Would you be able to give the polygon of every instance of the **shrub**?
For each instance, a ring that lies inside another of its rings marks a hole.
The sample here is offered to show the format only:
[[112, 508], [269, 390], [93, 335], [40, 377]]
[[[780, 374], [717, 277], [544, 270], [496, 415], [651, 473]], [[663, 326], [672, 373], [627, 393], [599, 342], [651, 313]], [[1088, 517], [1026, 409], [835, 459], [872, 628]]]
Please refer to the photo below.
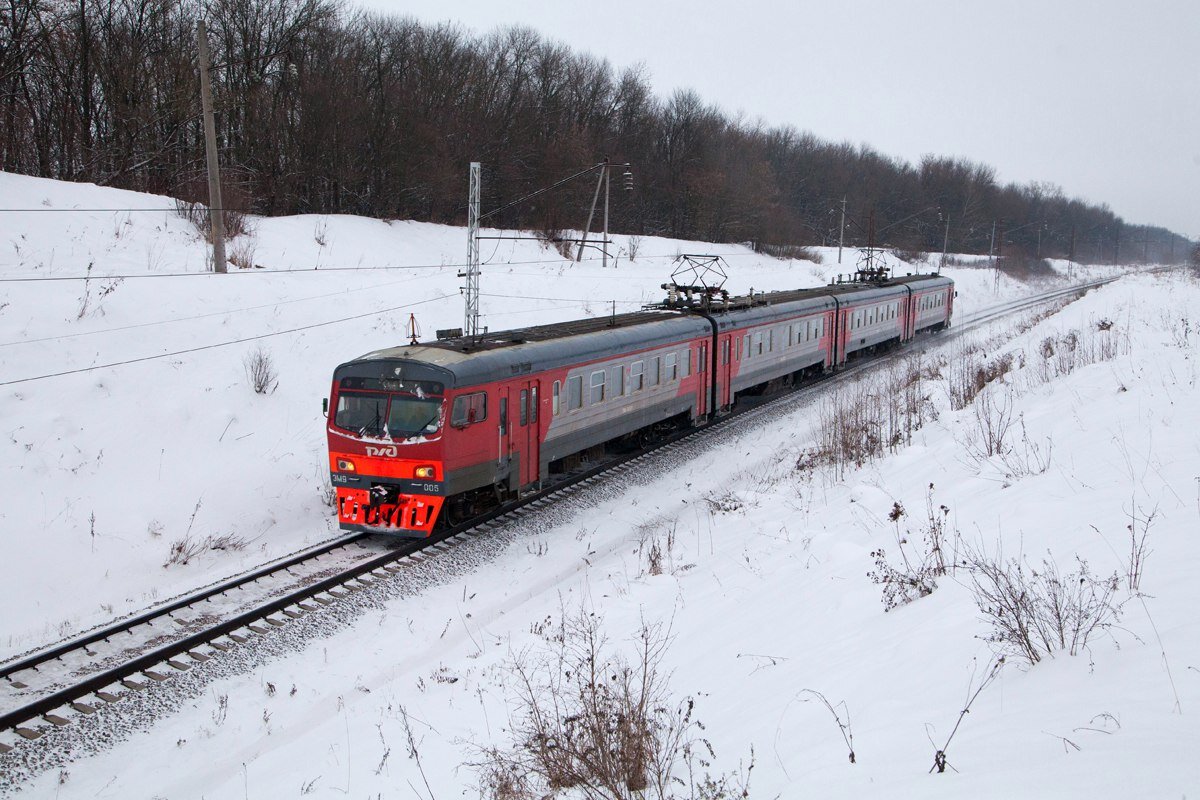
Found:
[[818, 265], [823, 263], [823, 257], [821, 253], [813, 248], [800, 245], [779, 245], [760, 243], [755, 243], [753, 249], [758, 252], [780, 260], [799, 260], [808, 261]]
[[1086, 561], [1076, 555], [1076, 569], [1064, 575], [1050, 556], [1043, 559], [1040, 569], [1036, 569], [1022, 559], [1002, 560], [971, 552], [968, 562], [974, 600], [992, 630], [987, 639], [1006, 651], [1025, 659], [1031, 665], [1056, 652], [1078, 655], [1097, 634], [1107, 632], [1120, 618], [1123, 604], [1115, 600], [1119, 579], [1116, 573], [1103, 577], [1093, 575]]
[[737, 786], [731, 778], [692, 777], [694, 765], [709, 763], [699, 756], [700, 748], [711, 758], [711, 746], [697, 734], [703, 728], [693, 716], [693, 699], [672, 701], [662, 661], [671, 637], [662, 626], [644, 624], [638, 632], [633, 660], [612, 654], [595, 615], [583, 611], [563, 617], [561, 625], [544, 631], [547, 647], [538, 654], [526, 652], [507, 665], [518, 692], [509, 727], [514, 741], [510, 748], [483, 748], [481, 762], [473, 765], [479, 773], [481, 794], [494, 800], [530, 800], [553, 797], [564, 790], [588, 800], [628, 800], [632, 798], [668, 798], [679, 785], [692, 797], [724, 798], [748, 797], [744, 782]]
[[248, 379], [254, 391], [259, 394], [266, 394], [275, 390], [278, 384], [278, 377], [271, 355], [260, 345], [245, 357], [244, 365]]
[[637, 257], [642, 241], [641, 236], [630, 236], [627, 240], [626, 250], [630, 261], [636, 261]]
[[252, 236], [240, 236], [230, 247], [229, 262], [240, 269], [251, 269], [255, 267], [254, 260], [256, 249], [256, 244]]
[[990, 390], [979, 396], [974, 404], [973, 424], [969, 427], [964, 444], [969, 454], [977, 460], [982, 460], [995, 456], [1002, 456], [1010, 451], [1011, 446], [1009, 434], [1017, 420], [1014, 410], [1014, 401], [1011, 387], [1006, 391]]
[[894, 524], [895, 537], [902, 564], [897, 566], [890, 564], [882, 547], [870, 553], [876, 565], [867, 575], [873, 582], [883, 587], [881, 599], [886, 612], [929, 595], [937, 588], [937, 578], [945, 575], [956, 564], [957, 532], [954, 537], [954, 555], [949, 551], [951, 543], [947, 541], [947, 520], [951, 509], [943, 504], [934, 505], [933, 495], [934, 485], [930, 483], [926, 497], [926, 520], [920, 532], [923, 546], [919, 555], [912, 553], [913, 532], [907, 528], [901, 532], [901, 521], [908, 515], [901, 503], [895, 502], [888, 518]]

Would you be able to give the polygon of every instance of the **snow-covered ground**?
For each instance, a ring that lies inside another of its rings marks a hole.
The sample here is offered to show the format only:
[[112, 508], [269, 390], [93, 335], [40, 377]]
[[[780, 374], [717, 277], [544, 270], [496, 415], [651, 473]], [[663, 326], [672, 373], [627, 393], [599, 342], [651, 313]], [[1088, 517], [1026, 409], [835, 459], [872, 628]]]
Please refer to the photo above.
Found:
[[[21, 749], [7, 757], [13, 781], [36, 797], [472, 796], [474, 746], [503, 745], [515, 688], [507, 664], [514, 654], [546, 647], [552, 624], [581, 607], [596, 613], [614, 649], [628, 651], [640, 621], [670, 623], [670, 692], [694, 698], [721, 773], [753, 761], [752, 796], [1179, 796], [1200, 791], [1200, 727], [1192, 720], [1200, 697], [1200, 632], [1191, 575], [1200, 564], [1200, 439], [1197, 435], [1195, 279], [1131, 275], [1018, 332], [1015, 319], [967, 338], [949, 339], [925, 358], [942, 369], [924, 383], [936, 414], [893, 454], [843, 474], [794, 468], [820, 437], [820, 400], [739, 427], [680, 463], [667, 463], [491, 543], [350, 615], [345, 625], [203, 684], [166, 713], [95, 753], [79, 742], [77, 760], [33, 776]], [[402, 340], [410, 312], [426, 332], [461, 324], [458, 268], [466, 249], [461, 228], [313, 216], [252, 221], [253, 234], [230, 247], [266, 269], [203, 275], [205, 244], [165, 198], [0, 174], [0, 412], [7, 424], [0, 506], [1, 657], [7, 657], [336, 535], [323, 495], [325, 464], [321, 400], [337, 362]], [[978, 697], [946, 751], [954, 772], [926, 774], [995, 650], [963, 570], [939, 577], [934, 593], [885, 614], [871, 553], [880, 547], [898, 564], [897, 534], [918, 557], [930, 483], [934, 507], [945, 504], [953, 543], [1072, 571], [1078, 554], [1100, 575], [1118, 572], [1125, 615], [1077, 656], [1057, 655], [1031, 667], [1012, 657]], [[734, 292], [819, 285], [839, 270], [835, 251], [822, 251], [823, 264], [774, 260], [742, 247], [644, 238], [633, 261], [572, 263], [530, 241], [494, 243], [484, 250], [483, 311], [492, 329], [629, 309], [656, 298], [677, 253], [716, 252], [727, 258]], [[970, 405], [954, 411], [947, 388], [955, 365], [1014, 352], [1013, 369]], [[1032, 288], [982, 269], [954, 268], [960, 316]], [[1024, 421], [1010, 430], [1008, 460], [978, 456], [984, 402]], [[246, 381], [243, 359], [259, 345], [270, 353], [280, 378], [275, 392], [257, 396]], [[245, 543], [165, 567], [173, 543], [212, 536]], [[1130, 598], [1126, 576], [1130, 524], [1149, 542], [1140, 596]], [[821, 692], [851, 724], [857, 763], [849, 763], [838, 722], [807, 690]], [[1071, 331], [1096, 359], [1064, 360]], [[405, 744], [406, 719], [420, 755], [420, 770]], [[887, 518], [897, 502], [907, 509], [898, 526]], [[70, 209], [163, 209], [113, 213]]]

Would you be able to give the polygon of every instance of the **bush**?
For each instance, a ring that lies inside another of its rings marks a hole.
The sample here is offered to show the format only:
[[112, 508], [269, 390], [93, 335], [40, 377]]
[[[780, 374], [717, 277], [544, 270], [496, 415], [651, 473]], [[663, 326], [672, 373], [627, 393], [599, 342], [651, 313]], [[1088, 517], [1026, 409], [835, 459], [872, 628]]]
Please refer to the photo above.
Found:
[[540, 654], [523, 653], [508, 664], [518, 690], [509, 727], [514, 740], [509, 749], [483, 748], [483, 761], [473, 765], [479, 771], [481, 795], [496, 800], [530, 800], [553, 797], [566, 790], [588, 800], [629, 800], [633, 798], [669, 798], [674, 787], [683, 786], [688, 796], [716, 799], [749, 796], [744, 781], [706, 776], [693, 780], [694, 764], [707, 765], [700, 751], [712, 758], [712, 748], [697, 734], [703, 728], [693, 716], [693, 699], [672, 700], [662, 662], [670, 636], [662, 626], [644, 624], [637, 634], [637, 648], [632, 661], [610, 653], [596, 616], [582, 611], [563, 617], [561, 625], [542, 628], [547, 646]]
[[249, 382], [256, 393], [261, 394], [266, 394], [275, 390], [278, 384], [278, 376], [271, 356], [261, 345], [244, 358], [244, 365]]
[[973, 552], [968, 560], [974, 599], [992, 630], [987, 640], [1033, 665], [1057, 652], [1079, 655], [1097, 634], [1106, 632], [1120, 619], [1122, 604], [1115, 599], [1120, 580], [1115, 572], [1111, 576], [1099, 577], [1092, 574], [1086, 561], [1076, 555], [1076, 570], [1063, 574], [1051, 557], [1044, 558], [1040, 569], [1035, 569], [1022, 559], [1002, 560]]
[[753, 249], [757, 252], [781, 260], [799, 260], [808, 261], [818, 265], [823, 263], [823, 257], [821, 253], [813, 248], [800, 245], [779, 245], [760, 243], [755, 243]]
[[[911, 542], [915, 536], [907, 526], [901, 531], [901, 521], [908, 515], [901, 503], [895, 502], [888, 518], [894, 525], [895, 537], [902, 564], [897, 566], [890, 564], [882, 547], [870, 553], [876, 565], [867, 575], [875, 583], [883, 587], [882, 600], [886, 612], [931, 594], [937, 587], [936, 579], [943, 576], [956, 565], [958, 540], [956, 530], [952, 542], [948, 541], [947, 521], [950, 513], [950, 508], [943, 504], [935, 506], [933, 497], [934, 485], [930, 483], [926, 497], [926, 520], [920, 532], [923, 546], [919, 555], [912, 553]], [[952, 545], [955, 553], [949, 552]]]

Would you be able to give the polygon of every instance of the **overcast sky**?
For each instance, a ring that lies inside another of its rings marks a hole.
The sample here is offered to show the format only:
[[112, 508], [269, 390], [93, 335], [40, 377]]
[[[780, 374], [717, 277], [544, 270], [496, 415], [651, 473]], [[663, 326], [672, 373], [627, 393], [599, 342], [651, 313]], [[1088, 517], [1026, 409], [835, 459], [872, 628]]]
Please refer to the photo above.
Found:
[[610, 61], [617, 69], [643, 62], [659, 97], [689, 87], [727, 112], [807, 130], [824, 139], [862, 143], [915, 164], [925, 153], [958, 156], [994, 166], [1000, 181], [1058, 183], [1068, 195], [1107, 204], [1130, 224], [1157, 224], [1200, 239], [1200, 0], [743, 0], [605, 0], [358, 0], [359, 5], [433, 22], [450, 20], [478, 33], [518, 23]]

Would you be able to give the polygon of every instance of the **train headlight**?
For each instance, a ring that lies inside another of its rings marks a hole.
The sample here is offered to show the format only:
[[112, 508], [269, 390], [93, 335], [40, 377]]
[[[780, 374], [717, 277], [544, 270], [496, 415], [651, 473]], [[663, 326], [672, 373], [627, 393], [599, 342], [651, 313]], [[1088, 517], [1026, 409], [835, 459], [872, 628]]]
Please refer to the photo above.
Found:
[[339, 459], [337, 461], [337, 470], [345, 472], [355, 472], [356, 468], [354, 462], [348, 459]]
[[435, 476], [435, 468], [432, 466], [419, 466], [414, 471], [414, 477], [421, 479], [433, 479]]

